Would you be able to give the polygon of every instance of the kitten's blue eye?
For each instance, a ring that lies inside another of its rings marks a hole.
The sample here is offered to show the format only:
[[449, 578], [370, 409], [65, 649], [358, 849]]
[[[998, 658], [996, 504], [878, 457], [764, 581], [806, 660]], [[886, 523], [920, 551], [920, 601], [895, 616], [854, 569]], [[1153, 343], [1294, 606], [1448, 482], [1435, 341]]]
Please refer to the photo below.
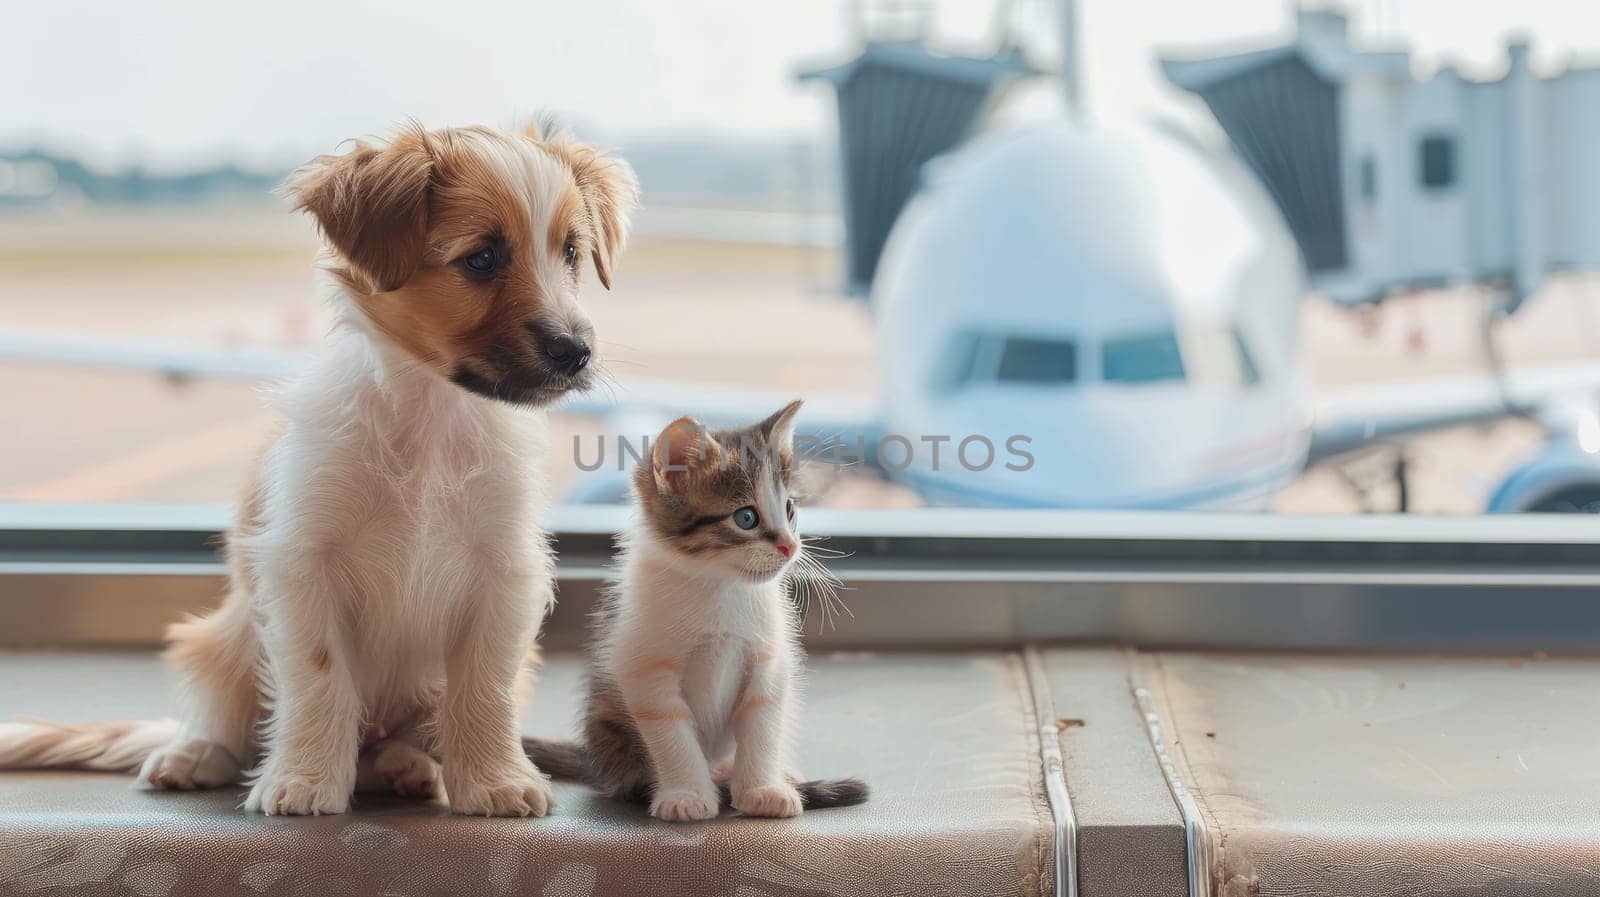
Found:
[[576, 246], [569, 241], [565, 246], [564, 253], [564, 261], [568, 268], [572, 268], [576, 267], [578, 254]]
[[495, 251], [491, 248], [486, 248], [461, 259], [461, 264], [470, 271], [479, 274], [486, 274], [491, 273], [495, 270], [497, 262]]
[[733, 522], [740, 530], [753, 530], [760, 524], [759, 514], [753, 506], [745, 506], [735, 511], [731, 516]]

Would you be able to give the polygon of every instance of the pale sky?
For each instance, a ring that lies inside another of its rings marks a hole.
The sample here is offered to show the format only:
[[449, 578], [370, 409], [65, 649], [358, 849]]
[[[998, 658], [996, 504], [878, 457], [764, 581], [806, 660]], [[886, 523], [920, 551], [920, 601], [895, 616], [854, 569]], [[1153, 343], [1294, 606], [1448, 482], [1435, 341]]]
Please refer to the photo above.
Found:
[[[139, 160], [161, 167], [232, 155], [276, 166], [328, 149], [345, 137], [376, 133], [408, 115], [434, 125], [477, 121], [504, 124], [541, 110], [554, 110], [614, 136], [667, 130], [812, 133], [832, 116], [821, 86], [795, 84], [793, 74], [803, 63], [841, 58], [853, 38], [839, 0], [521, 0], [290, 0], [250, 4], [195, 0], [106, 3], [101, 0], [56, 0], [12, 5], [5, 13], [6, 47], [0, 55], [0, 147], [44, 143], [82, 153], [101, 164]], [[1092, 114], [1105, 119], [1147, 115], [1173, 102], [1153, 62], [1154, 48], [1268, 39], [1288, 26], [1290, 5], [1284, 0], [1079, 0], [1083, 77]], [[1425, 68], [1445, 55], [1468, 64], [1493, 66], [1508, 32], [1529, 34], [1546, 65], [1574, 52], [1600, 63], [1600, 4], [1592, 0], [1363, 0], [1350, 6], [1364, 32], [1407, 40]], [[948, 45], [978, 46], [992, 36], [997, 0], [944, 0], [938, 3], [936, 31]], [[1031, 46], [1050, 65], [1057, 59], [1056, 2], [1015, 0]]]

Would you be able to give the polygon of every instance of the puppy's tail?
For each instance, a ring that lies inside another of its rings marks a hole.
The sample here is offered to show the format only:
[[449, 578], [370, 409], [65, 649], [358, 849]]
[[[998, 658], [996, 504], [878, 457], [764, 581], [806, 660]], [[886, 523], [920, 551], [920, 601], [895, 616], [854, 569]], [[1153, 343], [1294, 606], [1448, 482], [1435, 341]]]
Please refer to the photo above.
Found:
[[179, 728], [177, 721], [169, 719], [154, 721], [126, 721], [73, 725], [31, 718], [0, 722], [0, 769], [28, 769], [67, 768], [122, 772], [136, 772], [151, 753], [177, 735]]
[[564, 780], [583, 781], [588, 778], [583, 747], [578, 741], [560, 741], [525, 736], [522, 741], [524, 751], [540, 770], [555, 779]]

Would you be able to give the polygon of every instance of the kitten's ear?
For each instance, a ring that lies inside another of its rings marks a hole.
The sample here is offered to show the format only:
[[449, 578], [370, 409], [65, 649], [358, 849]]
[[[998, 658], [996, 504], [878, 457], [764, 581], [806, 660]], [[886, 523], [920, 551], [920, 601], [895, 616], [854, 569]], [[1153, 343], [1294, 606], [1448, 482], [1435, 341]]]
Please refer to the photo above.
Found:
[[638, 202], [639, 187], [635, 173], [628, 163], [594, 146], [574, 142], [547, 126], [530, 128], [526, 133], [569, 167], [583, 199], [591, 227], [591, 256], [598, 277], [606, 289], [611, 289], [611, 272], [626, 242], [632, 213]]
[[658, 488], [668, 491], [678, 491], [692, 474], [720, 463], [722, 450], [716, 441], [710, 438], [704, 425], [693, 418], [685, 416], [673, 421], [658, 436], [652, 451], [652, 462], [654, 477]]
[[347, 154], [318, 156], [294, 172], [283, 189], [298, 208], [311, 214], [330, 243], [377, 292], [391, 291], [403, 285], [418, 268], [425, 250], [428, 194], [434, 166], [430, 137], [422, 128], [416, 127], [399, 133], [383, 148], [360, 143]]
[[803, 403], [803, 399], [796, 399], [763, 421], [758, 427], [770, 445], [774, 445], [787, 449], [792, 449], [793, 442], [795, 418]]

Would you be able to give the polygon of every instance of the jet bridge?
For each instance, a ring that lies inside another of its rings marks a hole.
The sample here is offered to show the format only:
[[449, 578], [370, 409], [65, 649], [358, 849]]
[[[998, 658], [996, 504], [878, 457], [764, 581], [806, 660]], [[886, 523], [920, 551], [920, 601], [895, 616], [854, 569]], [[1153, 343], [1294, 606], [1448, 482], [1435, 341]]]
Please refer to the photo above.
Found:
[[918, 40], [869, 41], [857, 57], [842, 64], [806, 70], [799, 78], [827, 82], [836, 92], [846, 240], [845, 275], [849, 289], [864, 296], [870, 285], [888, 235], [903, 206], [918, 188], [922, 165], [968, 138], [994, 97], [1019, 78], [1034, 72], [1018, 49], [1012, 47], [987, 58], [937, 55]]
[[1508, 47], [1509, 66], [1497, 80], [1481, 80], [1448, 65], [1424, 81], [1413, 76], [1410, 56], [1402, 47], [1352, 45], [1347, 17], [1335, 11], [1300, 9], [1294, 39], [1262, 46], [1174, 50], [1161, 62], [1169, 81], [1201, 98], [1236, 149], [1268, 188], [1294, 231], [1317, 287], [1341, 303], [1369, 303], [1397, 291], [1473, 282], [1505, 290], [1512, 308], [1538, 289], [1548, 272], [1600, 268], [1600, 123], [1592, 112], [1600, 103], [1600, 68], [1575, 66], [1549, 75], [1533, 70], [1529, 44], [1517, 41]]

